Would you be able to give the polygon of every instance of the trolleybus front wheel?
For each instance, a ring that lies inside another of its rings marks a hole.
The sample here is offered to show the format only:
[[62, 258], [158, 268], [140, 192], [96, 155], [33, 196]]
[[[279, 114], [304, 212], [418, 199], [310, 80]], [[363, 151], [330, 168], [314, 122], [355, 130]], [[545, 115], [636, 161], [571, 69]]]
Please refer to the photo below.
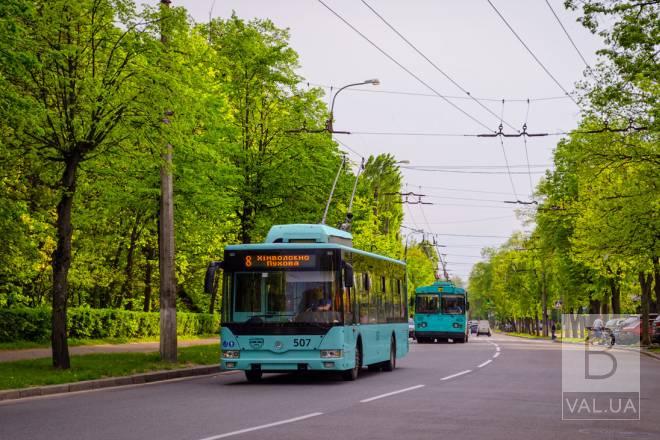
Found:
[[355, 349], [355, 364], [354, 368], [347, 370], [343, 371], [342, 378], [346, 381], [353, 381], [358, 378], [361, 366], [361, 349], [359, 341]]
[[261, 371], [251, 370], [247, 370], [246, 369], [245, 374], [247, 381], [253, 383], [258, 382], [260, 381], [262, 377], [262, 373]]
[[394, 370], [396, 367], [396, 342], [394, 336], [391, 338], [391, 342], [390, 355], [389, 360], [383, 363], [383, 371], [389, 372]]

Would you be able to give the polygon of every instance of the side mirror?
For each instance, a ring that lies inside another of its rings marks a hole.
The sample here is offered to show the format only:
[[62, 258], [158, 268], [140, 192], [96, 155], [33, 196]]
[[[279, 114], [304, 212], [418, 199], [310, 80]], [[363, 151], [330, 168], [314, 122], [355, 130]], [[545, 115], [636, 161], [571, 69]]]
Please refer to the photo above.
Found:
[[217, 261], [209, 263], [205, 277], [205, 282], [204, 287], [205, 293], [212, 294], [216, 290], [217, 286], [215, 282], [215, 274], [218, 269], [224, 268], [224, 262]]
[[466, 304], [466, 310], [469, 310], [470, 309], [470, 305], [469, 300]]
[[343, 274], [344, 286], [347, 288], [352, 288], [354, 285], [354, 274], [352, 265], [348, 263], [345, 263], [344, 266], [343, 270]]

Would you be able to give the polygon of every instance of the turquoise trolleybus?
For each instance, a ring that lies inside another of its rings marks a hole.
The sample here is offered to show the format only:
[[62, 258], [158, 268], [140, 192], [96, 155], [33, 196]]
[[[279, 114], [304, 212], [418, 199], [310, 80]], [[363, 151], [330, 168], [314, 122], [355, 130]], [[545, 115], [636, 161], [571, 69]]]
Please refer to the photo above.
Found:
[[467, 326], [467, 312], [469, 305], [466, 291], [450, 282], [437, 281], [431, 285], [417, 288], [415, 292], [415, 335], [418, 343], [432, 342], [436, 340], [440, 342], [450, 339], [458, 343], [463, 343], [468, 341], [469, 330]]
[[244, 370], [248, 381], [259, 381], [264, 372], [286, 372], [316, 370], [341, 373], [345, 380], [356, 380], [362, 366], [389, 371], [395, 368], [397, 359], [408, 353], [408, 337], [405, 262], [352, 248], [352, 237], [350, 233], [323, 225], [273, 225], [264, 243], [227, 246], [224, 253], [224, 262], [210, 263], [206, 278], [206, 291], [214, 291], [216, 269], [223, 268], [221, 347], [221, 368], [225, 370]]

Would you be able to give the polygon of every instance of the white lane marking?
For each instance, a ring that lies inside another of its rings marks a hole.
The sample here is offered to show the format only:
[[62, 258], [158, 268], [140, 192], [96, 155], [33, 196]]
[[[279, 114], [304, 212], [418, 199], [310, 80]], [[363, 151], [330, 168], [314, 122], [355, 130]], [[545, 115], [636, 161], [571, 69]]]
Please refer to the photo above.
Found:
[[496, 346], [496, 351], [499, 352], [500, 352], [500, 347], [498, 346]]
[[387, 397], [405, 392], [424, 387], [425, 385], [420, 384], [415, 386], [410, 387], [395, 391], [383, 394], [369, 398], [361, 400], [360, 403], [365, 403], [369, 402], [386, 397]]
[[497, 358], [500, 354], [500, 352], [496, 352], [494, 356], [493, 357], [493, 358]]
[[440, 380], [444, 381], [447, 380], [463, 375], [471, 372], [473, 370], [464, 370], [464, 371], [448, 376], [445, 377]]
[[320, 412], [316, 412], [305, 415], [289, 419], [266, 424], [244, 429], [231, 432], [214, 436], [207, 437], [200, 440], [215, 440], [232, 436], [239, 435], [245, 433], [277, 426], [285, 424], [292, 423], [314, 417], [324, 414]]
[[478, 364], [478, 368], [481, 368], [487, 365], [492, 362], [492, 359], [490, 359], [486, 361], [479, 365]]

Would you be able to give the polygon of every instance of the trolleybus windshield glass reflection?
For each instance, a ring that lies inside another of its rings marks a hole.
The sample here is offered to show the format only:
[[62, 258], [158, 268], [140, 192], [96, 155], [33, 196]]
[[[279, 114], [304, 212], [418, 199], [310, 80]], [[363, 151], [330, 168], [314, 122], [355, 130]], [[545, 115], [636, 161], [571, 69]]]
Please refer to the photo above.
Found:
[[444, 295], [441, 299], [441, 306], [443, 314], [455, 314], [459, 315], [464, 313], [465, 307], [465, 301], [463, 295]]
[[246, 322], [256, 324], [262, 322], [285, 322], [336, 323], [341, 321], [339, 299], [334, 293], [336, 289], [336, 273], [331, 271], [287, 271], [255, 272], [240, 272], [233, 274], [234, 282], [234, 302], [232, 322]]
[[436, 295], [417, 295], [416, 300], [416, 313], [439, 313], [439, 300], [440, 298]]

